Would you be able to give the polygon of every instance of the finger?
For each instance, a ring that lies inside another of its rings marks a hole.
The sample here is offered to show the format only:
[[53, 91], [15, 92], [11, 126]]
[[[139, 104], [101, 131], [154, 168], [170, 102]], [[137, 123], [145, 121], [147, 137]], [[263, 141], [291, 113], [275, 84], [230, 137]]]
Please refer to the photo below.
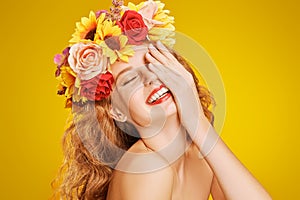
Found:
[[165, 69], [167, 68], [161, 66], [161, 63], [160, 65], [156, 65], [152, 63], [149, 63], [148, 66], [149, 69], [157, 75], [160, 80], [161, 78], [163, 82], [164, 79], [170, 79], [170, 73], [169, 75]]
[[176, 58], [174, 56], [161, 41], [157, 41], [157, 47], [160, 52], [171, 61], [176, 62], [174, 63], [178, 62]]
[[[149, 69], [155, 73], [162, 82], [166, 84], [166, 82], [168, 82], [168, 86], [173, 87], [174, 84], [178, 84], [178, 81], [182, 83], [185, 82], [187, 82], [184, 77], [184, 72], [183, 74], [179, 71], [173, 68], [164, 66], [149, 53], [147, 52], [145, 57], [152, 65], [149, 64], [148, 66], [150, 66]], [[173, 81], [170, 81], [171, 80]]]
[[149, 61], [149, 63], [152, 63], [156, 65], [162, 65], [159, 61], [148, 52], [145, 54], [145, 59], [146, 57], [147, 61]]
[[176, 71], [176, 73], [188, 76], [190, 74], [184, 67], [166, 47], [159, 41], [157, 43], [157, 47], [160, 52], [167, 58], [169, 64], [165, 66], [170, 68], [174, 71]]
[[163, 83], [169, 88], [172, 84], [173, 83], [175, 82], [174, 78], [172, 78], [171, 74], [167, 73], [165, 70], [166, 68], [165, 67], [163, 68], [160, 66], [154, 65], [153, 63], [149, 63], [148, 66], [149, 70], [156, 74], [159, 80]]
[[[158, 42], [158, 48], [154, 47], [151, 43], [149, 46], [149, 49], [152, 57], [163, 64], [164, 66], [162, 67], [166, 67], [170, 69], [171, 69], [177, 73], [188, 73], [188, 72], [179, 62], [165, 46], [160, 42]], [[151, 58], [153, 64], [157, 65], [157, 62], [156, 62], [152, 59]], [[159, 47], [160, 51], [158, 49]], [[170, 59], [167, 58], [169, 57]]]
[[152, 56], [164, 65], [167, 66], [169, 63], [170, 65], [170, 62], [167, 57], [162, 54], [153, 44], [150, 44], [149, 46], [149, 50]]
[[170, 68], [165, 67], [162, 63], [155, 58], [148, 52], [147, 52], [145, 56], [146, 58], [149, 62], [150, 63], [151, 63], [160, 71], [164, 73], [165, 73], [169, 72], [165, 70], [170, 70]]
[[181, 76], [179, 72], [174, 69], [173, 69], [169, 67], [167, 67], [163, 65], [153, 57], [150, 53], [146, 53], [146, 58], [149, 62], [153, 64], [153, 67], [155, 67], [160, 71], [163, 73], [176, 76], [177, 79], [179, 75], [180, 76]]
[[145, 57], [147, 60], [148, 61], [156, 66], [160, 66], [161, 68], [165, 68], [170, 71], [170, 70], [174, 73], [179, 74], [179, 72], [178, 72], [174, 69], [170, 67], [167, 67], [164, 65], [158, 60], [154, 57], [153, 56], [151, 53], [147, 52], [145, 55]]

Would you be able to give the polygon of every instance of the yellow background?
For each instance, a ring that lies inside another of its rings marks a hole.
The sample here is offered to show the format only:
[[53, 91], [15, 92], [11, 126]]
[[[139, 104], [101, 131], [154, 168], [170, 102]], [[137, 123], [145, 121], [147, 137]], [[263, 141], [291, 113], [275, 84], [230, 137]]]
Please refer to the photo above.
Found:
[[[190, 0], [179, 1], [165, 0], [167, 7], [176, 18], [176, 29], [190, 36], [199, 42], [212, 57], [219, 69], [223, 79], [227, 96], [226, 108], [227, 112], [222, 137], [239, 158], [267, 189], [275, 199], [300, 199], [299, 163], [300, 130], [299, 132], [300, 90], [299, 78], [300, 72], [300, 51], [299, 2], [295, 0], [249, 0], [245, 1], [235, 0], [224, 1]], [[0, 149], [1, 155], [0, 182], [1, 199], [47, 199], [51, 194], [50, 182], [55, 175], [62, 158], [60, 143], [67, 113], [63, 108], [63, 98], [56, 96], [55, 66], [52, 61], [54, 54], [59, 53], [66, 45], [74, 29], [74, 24], [83, 16], [87, 16], [90, 10], [109, 7], [110, 2], [103, 0], [80, 1], [76, 0], [58, 0], [44, 1], [29, 0], [25, 1], [5, 1], [1, 3], [1, 76], [0, 80], [1, 90], [1, 140]]]

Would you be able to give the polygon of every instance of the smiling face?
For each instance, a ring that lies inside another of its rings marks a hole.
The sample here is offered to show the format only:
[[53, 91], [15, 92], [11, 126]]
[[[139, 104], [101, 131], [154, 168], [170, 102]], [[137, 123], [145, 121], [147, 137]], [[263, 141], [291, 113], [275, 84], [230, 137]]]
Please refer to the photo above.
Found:
[[136, 47], [134, 56], [130, 57], [128, 63], [122, 62], [117, 62], [112, 65], [111, 68], [112, 73], [115, 79], [115, 83], [112, 95], [112, 106], [118, 108], [122, 113], [126, 115], [129, 122], [141, 127], [147, 127], [152, 126], [156, 123], [161, 123], [169, 117], [173, 115], [177, 115], [176, 105], [170, 92], [157, 77], [156, 75], [147, 68], [147, 63], [145, 59], [145, 55], [148, 50], [147, 46], [139, 46]]

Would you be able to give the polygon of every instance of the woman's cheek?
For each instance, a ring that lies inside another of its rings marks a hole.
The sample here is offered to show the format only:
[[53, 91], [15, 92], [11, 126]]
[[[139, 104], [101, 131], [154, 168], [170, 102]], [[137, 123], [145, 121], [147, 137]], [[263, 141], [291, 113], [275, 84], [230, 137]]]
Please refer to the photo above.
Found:
[[150, 111], [147, 105], [146, 105], [144, 96], [143, 91], [141, 88], [131, 95], [131, 96], [129, 100], [129, 109], [130, 117], [133, 123], [138, 125], [142, 127], [145, 127], [150, 125], [152, 120], [151, 121]]

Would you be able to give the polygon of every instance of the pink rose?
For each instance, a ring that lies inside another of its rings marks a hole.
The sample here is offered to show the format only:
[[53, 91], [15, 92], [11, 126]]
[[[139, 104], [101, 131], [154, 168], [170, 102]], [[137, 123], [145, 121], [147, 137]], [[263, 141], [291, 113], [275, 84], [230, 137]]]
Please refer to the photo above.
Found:
[[149, 0], [145, 2], [138, 12], [139, 13], [141, 14], [143, 18], [145, 23], [149, 30], [154, 26], [157, 25], [162, 25], [163, 23], [159, 21], [155, 20], [153, 20], [154, 15], [155, 15], [158, 10], [158, 5], [153, 0]]
[[73, 71], [77, 73], [80, 80], [88, 80], [92, 78], [105, 71], [106, 71], [108, 63], [108, 59], [103, 54], [102, 48], [99, 46], [95, 44], [89, 44], [77, 43], [72, 46], [70, 50], [70, 54], [68, 58], [68, 61], [70, 66], [73, 70]]
[[146, 2], [145, 2], [143, 6], [142, 7], [138, 12], [144, 17], [150, 19], [152, 19], [155, 13], [157, 12], [158, 8], [157, 4], [154, 1], [150, 0]]
[[57, 69], [55, 73], [55, 76], [58, 77], [61, 73], [61, 69], [60, 69], [63, 65], [65, 66], [69, 66], [68, 61], [68, 59], [70, 47], [68, 47], [63, 50], [62, 54], [56, 54], [54, 58], [54, 63], [57, 64]]

